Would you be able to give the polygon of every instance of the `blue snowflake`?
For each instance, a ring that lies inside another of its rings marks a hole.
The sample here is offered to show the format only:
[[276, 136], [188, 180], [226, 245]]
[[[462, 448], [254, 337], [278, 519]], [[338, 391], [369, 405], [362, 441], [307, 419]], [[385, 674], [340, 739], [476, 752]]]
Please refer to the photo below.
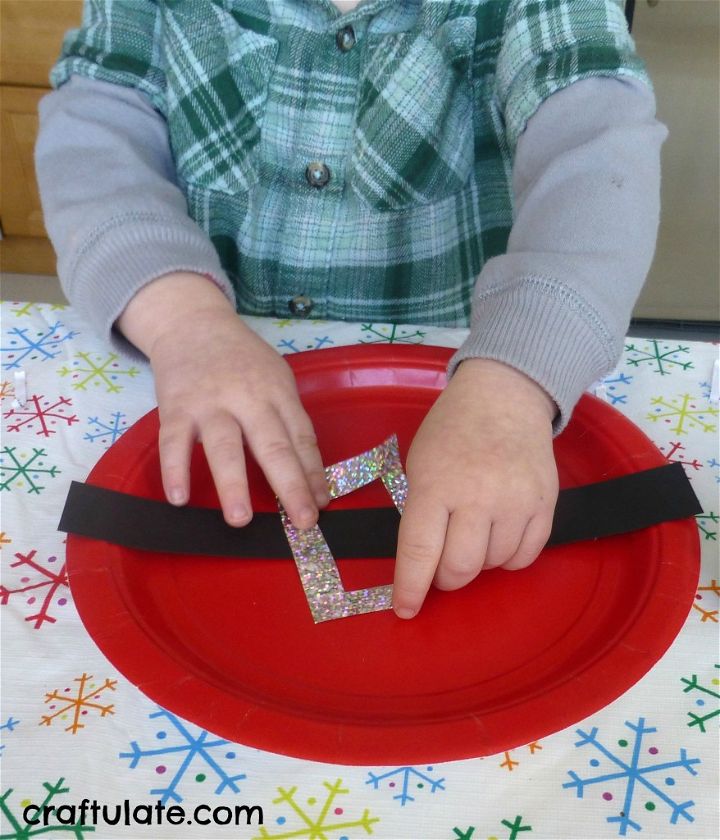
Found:
[[707, 465], [716, 471], [716, 482], [720, 484], [720, 461], [714, 458], [707, 461]]
[[[414, 801], [414, 797], [409, 792], [411, 776], [421, 780], [415, 783], [415, 788], [420, 790], [424, 789], [426, 783], [430, 783], [430, 794], [438, 790], [444, 790], [444, 778], [435, 779], [411, 766], [402, 766], [378, 776], [369, 770], [367, 784], [372, 784], [377, 791], [382, 780], [402, 776], [402, 790], [392, 798], [399, 801], [402, 807], [409, 801]], [[395, 788], [397, 783], [391, 780], [388, 785], [391, 788]], [[433, 770], [433, 766], [427, 766], [428, 773]]]
[[287, 353], [292, 352], [296, 353], [305, 350], [312, 350], [321, 349], [328, 345], [334, 344], [334, 341], [328, 336], [315, 336], [310, 340], [315, 343], [307, 343], [304, 347], [297, 347], [295, 342], [302, 340], [298, 338], [290, 339], [284, 339], [275, 346], [283, 353]]
[[[15, 720], [10, 716], [5, 724], [0, 724], [0, 731], [5, 730], [10, 732], [14, 731], [15, 728], [21, 721]], [[5, 747], [4, 744], [0, 744], [0, 757]]]
[[84, 439], [93, 442], [98, 439], [108, 447], [114, 443], [127, 429], [127, 420], [123, 419], [128, 416], [121, 412], [113, 412], [109, 421], [102, 421], [97, 417], [92, 417], [88, 418], [88, 423], [94, 427], [93, 432], [85, 432]]
[[[621, 779], [625, 786], [624, 799], [618, 814], [606, 818], [608, 823], [618, 823], [619, 835], [624, 836], [629, 828], [640, 831], [642, 826], [630, 816], [640, 786], [644, 787], [671, 809], [670, 823], [675, 825], [680, 817], [692, 823], [695, 819], [688, 811], [695, 803], [691, 800], [677, 802], [650, 779], [651, 774], [660, 773], [666, 787], [671, 788], [677, 783], [674, 777], [664, 774], [675, 768], [683, 768], [694, 776], [698, 774], [693, 765], [700, 763], [699, 758], [688, 758], [685, 749], [680, 749], [680, 759], [641, 766], [641, 756], [643, 736], [657, 731], [655, 727], [645, 727], [645, 718], [639, 718], [637, 724], [626, 721], [625, 725], [635, 734], [633, 743], [621, 738], [617, 743], [621, 750], [616, 754], [597, 739], [598, 728], [594, 726], [588, 734], [581, 729], [575, 730], [581, 739], [575, 743], [576, 748], [590, 745], [610, 762], [611, 767], [608, 771], [583, 779], [573, 771], [567, 771], [572, 781], [563, 783], [563, 788], [576, 788], [578, 798], [583, 798], [586, 786], [597, 784], [610, 787], [610, 783]], [[646, 811], [651, 812], [657, 808], [656, 802], [650, 799], [644, 805]], [[613, 801], [613, 795], [607, 788], [602, 794], [604, 801]], [[593, 758], [588, 762], [592, 768], [600, 767], [601, 761], [597, 758]], [[653, 745], [646, 751], [651, 755], [655, 755], [660, 751]], [[629, 748], [631, 755], [627, 758], [621, 753]]]
[[[206, 765], [219, 781], [214, 793], [219, 794], [227, 788], [236, 793], [240, 790], [236, 782], [246, 778], [246, 774], [229, 775], [218, 762], [211, 751], [226, 747], [231, 743], [226, 740], [210, 736], [206, 730], [200, 730], [195, 734], [191, 733], [187, 725], [172, 713], [162, 709], [149, 715], [150, 719], [159, 718], [166, 718], [175, 732], [169, 732], [161, 728], [156, 734], [157, 739], [164, 742], [173, 734], [180, 737], [155, 749], [142, 749], [134, 740], [130, 745], [132, 751], [120, 753], [118, 757], [131, 759], [130, 769], [134, 769], [144, 757], [182, 756], [182, 759], [166, 787], [151, 789], [150, 796], [159, 796], [163, 805], [169, 801], [182, 802], [183, 798], [178, 791], [179, 784], [183, 782], [193, 763]], [[207, 777], [205, 773], [199, 772], [194, 775], [194, 780], [199, 783], [205, 781]], [[167, 766], [160, 764], [155, 769], [160, 776], [169, 771]], [[224, 752], [224, 758], [230, 760], [237, 758], [233, 749]]]
[[615, 374], [605, 377], [602, 381], [607, 398], [611, 405], [622, 404], [627, 404], [627, 393], [618, 393], [620, 386], [627, 386], [632, 383], [633, 377], [620, 373]]
[[29, 328], [22, 328], [14, 327], [8, 331], [8, 346], [0, 346], [0, 351], [5, 354], [8, 361], [2, 364], [8, 370], [20, 367], [25, 360], [38, 360], [43, 361], [57, 357], [60, 353], [59, 346], [64, 342], [70, 340], [78, 335], [78, 331], [68, 331], [63, 334], [62, 323], [58, 321], [48, 327], [46, 331], [36, 331], [34, 338], [30, 333]]

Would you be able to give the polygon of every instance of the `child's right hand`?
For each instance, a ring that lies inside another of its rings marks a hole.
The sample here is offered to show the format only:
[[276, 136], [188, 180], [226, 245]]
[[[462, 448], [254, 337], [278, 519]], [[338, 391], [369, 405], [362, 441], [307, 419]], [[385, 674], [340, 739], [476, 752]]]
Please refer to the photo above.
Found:
[[238, 527], [247, 524], [253, 517], [242, 448], [245, 441], [295, 526], [304, 529], [316, 523], [319, 509], [329, 501], [322, 461], [311, 422], [299, 400], [291, 370], [281, 356], [242, 322], [225, 296], [210, 280], [197, 274], [179, 273], [160, 277], [139, 291], [117, 321], [121, 332], [147, 355], [153, 369], [161, 424], [159, 442], [163, 486], [169, 502], [182, 505], [188, 501], [190, 457], [195, 440], [201, 440], [227, 523]]

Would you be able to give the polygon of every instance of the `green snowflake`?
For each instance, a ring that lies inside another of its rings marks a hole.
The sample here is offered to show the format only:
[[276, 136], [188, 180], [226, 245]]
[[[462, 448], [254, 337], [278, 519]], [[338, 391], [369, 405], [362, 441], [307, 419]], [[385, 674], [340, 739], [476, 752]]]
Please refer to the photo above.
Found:
[[697, 514], [695, 517], [697, 523], [700, 531], [703, 535], [703, 540], [716, 541], [717, 539], [717, 528], [713, 529], [713, 525], [717, 526], [717, 525], [720, 520], [718, 516], [715, 512], [711, 511], [706, 514]]
[[118, 384], [119, 377], [124, 376], [132, 378], [139, 374], [139, 370], [133, 366], [122, 370], [117, 360], [119, 355], [113, 353], [107, 354], [105, 358], [100, 354], [94, 354], [83, 352], [79, 352], [74, 355], [77, 360], [69, 367], [65, 366], [58, 371], [62, 377], [70, 375], [73, 381], [72, 386], [75, 390], [87, 390], [87, 386], [91, 384], [95, 387], [105, 386], [106, 393], [116, 393], [122, 390], [122, 385]]
[[[513, 822], [503, 819], [500, 823], [511, 832], [506, 840], [516, 840], [520, 832], [532, 831], [532, 827], [522, 825], [522, 816], [517, 816]], [[475, 826], [469, 826], [466, 830], [462, 830], [456, 827], [452, 829], [455, 835], [454, 840], [475, 840]], [[501, 840], [495, 835], [487, 839], [490, 840]]]
[[694, 429], [698, 428], [705, 432], [716, 432], [716, 424], [708, 421], [713, 418], [718, 416], [718, 409], [707, 406], [703, 407], [698, 405], [700, 401], [688, 394], [684, 394], [676, 399], [667, 400], [662, 397], [653, 398], [650, 404], [657, 406], [653, 412], [647, 415], [647, 419], [656, 422], [660, 419], [669, 424], [675, 420], [677, 425], [671, 426], [670, 430], [678, 434], [688, 434], [688, 429]]
[[680, 354], [686, 354], [690, 353], [690, 348], [679, 345], [672, 347], [666, 343], [662, 344], [653, 339], [642, 346], [631, 344], [625, 347], [626, 353], [631, 354], [627, 358], [627, 363], [631, 366], [638, 367], [642, 364], [648, 364], [655, 367], [655, 372], [661, 375], [666, 375], [672, 372], [669, 368], [678, 367], [684, 370], [693, 368], [692, 361], [684, 362], [679, 359]]
[[47, 475], [54, 478], [60, 471], [57, 466], [46, 468], [44, 460], [38, 460], [48, 455], [44, 449], [33, 448], [33, 454], [29, 457], [25, 452], [15, 455], [17, 447], [5, 447], [0, 450], [0, 490], [10, 490], [13, 485], [21, 488], [28, 485], [27, 492], [39, 494], [45, 485], [36, 484], [36, 480], [42, 475]]
[[426, 333], [419, 330], [410, 331], [409, 329], [397, 324], [378, 325], [370, 324], [361, 324], [361, 330], [369, 335], [368, 339], [362, 338], [359, 339], [359, 343], [364, 344], [387, 343], [391, 344], [395, 343], [416, 344], [422, 344]]
[[[369, 816], [369, 810], [365, 809], [361, 818], [350, 820], [343, 816], [345, 810], [341, 807], [333, 807], [336, 796], [350, 793], [348, 788], [342, 788], [342, 780], [338, 779], [335, 783], [323, 782], [327, 795], [316, 816], [312, 816], [296, 800], [295, 796], [298, 789], [296, 785], [288, 790], [278, 787], [279, 796], [273, 800], [273, 804], [286, 804], [299, 819], [300, 825], [296, 828], [284, 829], [288, 819], [282, 814], [275, 821], [281, 828], [279, 833], [269, 833], [263, 826], [260, 830], [260, 835], [253, 840], [283, 840], [283, 838], [306, 838], [310, 840], [329, 840], [328, 833], [348, 828], [362, 828], [368, 835], [372, 834], [372, 824], [378, 822], [379, 818]], [[318, 803], [317, 797], [309, 797], [306, 801], [311, 808]]]
[[9, 826], [11, 834], [3, 828], [0, 840], [23, 840], [40, 835], [53, 835], [63, 832], [71, 832], [77, 840], [83, 840], [85, 833], [95, 831], [94, 827], [89, 827], [79, 822], [73, 825], [66, 825], [62, 823], [43, 825], [42, 814], [45, 807], [51, 805], [54, 797], [69, 792], [69, 788], [62, 787], [64, 779], [60, 778], [55, 785], [48, 782], [43, 783], [46, 793], [44, 800], [38, 805], [30, 800], [24, 800], [19, 803], [23, 812], [28, 806], [35, 805], [38, 810], [31, 811], [29, 816], [34, 819], [40, 818], [41, 822], [36, 825], [26, 822], [22, 815], [16, 817], [8, 806], [7, 802], [14, 789], [8, 789], [0, 797], [0, 812], [5, 821]]

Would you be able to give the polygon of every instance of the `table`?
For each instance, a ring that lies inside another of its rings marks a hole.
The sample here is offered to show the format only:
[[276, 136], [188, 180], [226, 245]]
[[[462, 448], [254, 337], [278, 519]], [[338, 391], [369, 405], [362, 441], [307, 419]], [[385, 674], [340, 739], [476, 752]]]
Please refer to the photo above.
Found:
[[[711, 379], [718, 348], [709, 343], [628, 338], [618, 368], [593, 390], [645, 430], [669, 460], [682, 462], [705, 511], [696, 518], [702, 544], [702, 570], [695, 603], [678, 638], [657, 665], [621, 698], [588, 719], [542, 740], [503, 754], [433, 766], [345, 767], [308, 762], [228, 743], [157, 707], [116, 671], [87, 634], [75, 610], [64, 567], [64, 536], [56, 527], [71, 480], [83, 481], [104, 450], [155, 404], [149, 368], [115, 355], [71, 309], [42, 303], [4, 302], [2, 306], [2, 433], [0, 491], [3, 518], [0, 535], [2, 650], [2, 710], [0, 716], [0, 838], [27, 838], [43, 830], [46, 836], [161, 838], [286, 838], [454, 840], [597, 838], [638, 834], [655, 838], [717, 838], [718, 724], [720, 720], [718, 498], [717, 397], [711, 400]], [[282, 353], [359, 343], [421, 343], [458, 347], [467, 331], [409, 326], [247, 318], [247, 322]], [[125, 812], [147, 822], [149, 808], [158, 800], [198, 817], [191, 826], [124, 824]], [[24, 826], [20, 813], [27, 805], [67, 806], [49, 814], [49, 826]], [[105, 820], [92, 827], [92, 801], [106, 806]], [[23, 407], [13, 401], [24, 373], [27, 397]], [[612, 774], [598, 770], [600, 756], [617, 768]], [[197, 824], [198, 820], [231, 821], [238, 817], [238, 825]], [[84, 828], [79, 806], [88, 799]]]

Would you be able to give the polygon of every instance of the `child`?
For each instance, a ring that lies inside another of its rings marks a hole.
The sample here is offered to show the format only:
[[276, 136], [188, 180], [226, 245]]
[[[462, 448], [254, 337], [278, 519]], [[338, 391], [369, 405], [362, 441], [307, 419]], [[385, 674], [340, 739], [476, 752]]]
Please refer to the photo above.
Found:
[[69, 299], [109, 339], [145, 353], [154, 372], [161, 421], [160, 450], [166, 497], [177, 505], [187, 501], [191, 443], [201, 439], [228, 523], [245, 525], [251, 517], [242, 444], [245, 440], [297, 527], [309, 527], [327, 500], [320, 453], [287, 364], [236, 316], [236, 309], [249, 314], [464, 325], [472, 315], [470, 336], [450, 362], [450, 382], [417, 432], [406, 460], [409, 495], [400, 530], [394, 588], [394, 611], [406, 619], [417, 613], [431, 583], [448, 590], [465, 585], [483, 568], [519, 569], [532, 563], [548, 538], [558, 487], [552, 444], [585, 388], [616, 364], [630, 314], [652, 259], [659, 213], [659, 150], [666, 132], [655, 120], [653, 96], [627, 30], [620, 0], [180, 0], [87, 0], [82, 28], [69, 33], [51, 79], [57, 90], [43, 100], [36, 160], [47, 226], [58, 255], [58, 271]]

